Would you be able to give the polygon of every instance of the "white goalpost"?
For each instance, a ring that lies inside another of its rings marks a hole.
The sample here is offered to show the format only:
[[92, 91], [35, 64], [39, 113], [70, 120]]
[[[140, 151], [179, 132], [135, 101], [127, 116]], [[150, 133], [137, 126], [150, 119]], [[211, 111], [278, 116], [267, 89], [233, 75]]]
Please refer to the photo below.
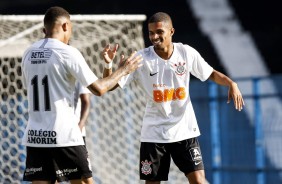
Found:
[[[129, 89], [124, 90], [120, 89], [110, 92], [101, 97], [91, 96], [91, 110], [86, 127], [86, 144], [90, 157], [94, 180], [96, 184], [135, 184], [142, 183], [139, 179], [139, 140], [142, 120], [145, 104], [144, 96], [139, 88], [133, 83]], [[21, 145], [21, 140], [28, 118], [26, 92], [23, 88], [21, 78], [21, 57], [26, 48], [39, 39], [44, 37], [42, 30], [43, 26], [42, 21], [44, 15], [0, 15], [0, 122], [0, 130], [1, 134], [0, 141], [0, 183], [6, 184], [13, 183], [24, 183], [21, 181], [25, 165], [25, 147]], [[142, 30], [143, 23], [146, 19], [146, 15], [71, 15], [71, 19], [73, 23], [73, 33], [70, 44], [79, 49], [82, 53], [91, 69], [98, 77], [102, 77], [103, 67], [103, 61], [101, 56], [101, 52], [107, 43], [113, 44], [118, 43], [120, 46], [118, 52], [128, 54], [135, 50], [144, 49], [144, 40]], [[162, 182], [167, 184], [184, 183], [188, 182], [185, 176], [172, 164], [168, 182]], [[119, 56], [115, 59], [113, 67], [116, 68], [119, 60]]]

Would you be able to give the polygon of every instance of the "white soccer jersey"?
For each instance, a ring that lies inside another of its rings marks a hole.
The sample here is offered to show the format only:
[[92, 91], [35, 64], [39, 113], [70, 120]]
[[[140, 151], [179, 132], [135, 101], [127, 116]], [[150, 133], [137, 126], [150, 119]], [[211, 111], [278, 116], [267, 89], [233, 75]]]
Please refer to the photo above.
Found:
[[[80, 82], [76, 81], [76, 83], [74, 93], [74, 103], [75, 111], [75, 115], [77, 119], [77, 122], [79, 122], [81, 114], [81, 104], [80, 95], [83, 94], [91, 94], [91, 92], [87, 89], [89, 88], [84, 87]], [[82, 132], [82, 136], [86, 136], [86, 132], [85, 127], [83, 127]]]
[[22, 65], [23, 81], [24, 85], [27, 89], [29, 116], [28, 122], [23, 139], [23, 144], [27, 146], [36, 147], [58, 147], [67, 146], [84, 145], [80, 129], [76, 120], [74, 112], [74, 91], [76, 78], [86, 87], [97, 80], [96, 76], [90, 69], [82, 55], [78, 50], [61, 42], [56, 39], [47, 38], [34, 43], [31, 47], [27, 49], [22, 59]]
[[174, 50], [170, 60], [164, 60], [155, 53], [153, 46], [151, 46], [138, 52], [143, 56], [143, 66], [139, 68], [134, 72], [122, 78], [119, 82], [119, 84], [122, 88], [128, 85], [132, 80], [136, 80], [138, 84], [142, 87], [146, 95], [147, 103], [143, 120], [141, 135], [141, 142], [149, 142], [164, 143], [175, 142], [199, 136], [200, 132], [198, 126], [190, 98], [189, 91], [190, 73], [202, 81], [207, 80], [212, 73], [213, 69], [200, 55], [196, 50], [189, 46], [181, 43], [174, 43]]

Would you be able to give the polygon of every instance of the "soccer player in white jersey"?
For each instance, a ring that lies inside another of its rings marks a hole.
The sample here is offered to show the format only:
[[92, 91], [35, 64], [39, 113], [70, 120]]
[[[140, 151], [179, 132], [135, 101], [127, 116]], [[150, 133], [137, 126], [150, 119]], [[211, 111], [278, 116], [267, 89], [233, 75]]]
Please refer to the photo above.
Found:
[[[158, 12], [151, 17], [148, 21], [149, 38], [153, 45], [137, 52], [143, 56], [142, 66], [132, 73], [122, 78], [118, 85], [123, 88], [128, 85], [131, 81], [135, 80], [143, 88], [147, 103], [142, 125], [141, 136], [140, 161], [140, 179], [146, 180], [146, 184], [157, 184], [168, 179], [171, 158], [188, 179], [191, 184], [201, 184], [206, 182], [203, 162], [199, 144], [197, 138], [200, 133], [190, 98], [189, 91], [190, 73], [202, 81], [209, 79], [217, 83], [228, 87], [228, 102], [233, 99], [236, 109], [241, 111], [244, 103], [241, 93], [236, 83], [225, 75], [213, 69], [201, 56], [195, 49], [186, 44], [172, 42], [172, 37], [175, 31], [173, 27], [171, 19], [169, 15], [162, 12]], [[108, 70], [108, 75], [112, 72]]]
[[[45, 38], [38, 41], [31, 45], [25, 52], [22, 59], [22, 63], [23, 83], [27, 90], [29, 119], [23, 138], [23, 143], [27, 149], [26, 165], [23, 180], [38, 184], [49, 184], [54, 182], [69, 181], [73, 184], [80, 183], [93, 183], [92, 173], [87, 156], [88, 156], [77, 120], [74, 113], [74, 98], [73, 93], [75, 86], [75, 81], [78, 80], [82, 85], [87, 87], [94, 95], [101, 96], [116, 85], [120, 78], [132, 72], [138, 68], [142, 59], [142, 56], [134, 57], [135, 53], [121, 63], [118, 69], [108, 77], [100, 79], [92, 72], [82, 55], [76, 48], [68, 45], [72, 32], [72, 25], [69, 13], [64, 9], [60, 7], [51, 7], [46, 12], [44, 18], [44, 28]], [[106, 56], [110, 61], [115, 56], [116, 48], [111, 49], [107, 49]]]

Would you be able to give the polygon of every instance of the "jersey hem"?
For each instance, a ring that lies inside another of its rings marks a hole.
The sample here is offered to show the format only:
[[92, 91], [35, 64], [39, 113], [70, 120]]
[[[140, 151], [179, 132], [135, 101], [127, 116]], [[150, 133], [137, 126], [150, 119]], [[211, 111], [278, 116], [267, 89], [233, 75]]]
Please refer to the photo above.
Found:
[[42, 145], [28, 144], [23, 143], [22, 145], [29, 147], [40, 147], [44, 148], [45, 146], [45, 148], [60, 147], [65, 147], [78, 146], [85, 145], [84, 142], [83, 143], [71, 144], [56, 145], [51, 145], [53, 146], [49, 145]]
[[197, 135], [191, 136], [184, 138], [179, 139], [167, 140], [152, 139], [142, 139], [141, 137], [140, 142], [144, 142], [157, 143], [170, 143], [177, 142], [193, 138], [199, 137], [201, 135], [199, 134]]

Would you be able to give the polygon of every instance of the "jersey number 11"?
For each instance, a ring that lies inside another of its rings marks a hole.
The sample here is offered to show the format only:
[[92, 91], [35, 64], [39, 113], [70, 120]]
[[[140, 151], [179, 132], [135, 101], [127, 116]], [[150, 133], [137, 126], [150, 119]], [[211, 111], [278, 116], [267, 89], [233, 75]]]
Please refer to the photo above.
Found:
[[[35, 111], [39, 111], [39, 101], [40, 103], [39, 96], [39, 92], [38, 79], [38, 75], [36, 75], [32, 78], [31, 83], [33, 87], [33, 110]], [[42, 80], [42, 83], [44, 91], [44, 109], [45, 111], [49, 111], [51, 110], [50, 101], [49, 89], [48, 82], [48, 77], [49, 76], [45, 75]]]

